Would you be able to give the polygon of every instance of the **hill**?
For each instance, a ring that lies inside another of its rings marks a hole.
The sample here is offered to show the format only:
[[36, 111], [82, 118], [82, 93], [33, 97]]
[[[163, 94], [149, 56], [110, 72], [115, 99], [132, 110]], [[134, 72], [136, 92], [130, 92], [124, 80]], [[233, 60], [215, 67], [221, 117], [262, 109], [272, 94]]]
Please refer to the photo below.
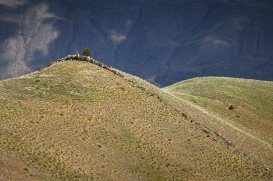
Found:
[[273, 146], [273, 132], [272, 134], [273, 126], [273, 82], [262, 81], [234, 78], [212, 77], [205, 77], [201, 78], [196, 78], [180, 82], [166, 88], [164, 88], [182, 99], [192, 103], [227, 121], [231, 124], [241, 128], [260, 138], [269, 144]]
[[21, 0], [0, 0], [0, 79], [15, 77], [45, 67], [50, 61], [81, 50], [87, 46], [91, 49], [95, 58], [103, 60], [106, 64], [140, 77], [159, 86], [167, 86], [179, 81], [199, 76], [227, 76], [268, 80], [273, 80], [273, 65], [272, 61], [273, 37], [273, 2], [269, 0], [151, 0], [83, 0], [79, 1], [65, 0], [37, 0], [33, 1]]
[[[0, 161], [3, 165], [0, 169], [0, 179], [6, 180], [11, 178], [17, 180], [22, 177], [35, 180], [70, 179], [121, 180], [157, 180], [176, 179], [180, 180], [189, 179], [195, 180], [206, 179], [247, 179], [247, 178], [268, 180], [273, 177], [266, 166], [257, 159], [250, 158], [240, 152], [225, 139], [197, 123], [180, 109], [174, 97], [138, 78], [95, 62], [91, 63], [79, 61], [68, 60], [56, 63], [45, 69], [25, 76], [0, 82]], [[197, 110], [196, 115], [200, 115]]]

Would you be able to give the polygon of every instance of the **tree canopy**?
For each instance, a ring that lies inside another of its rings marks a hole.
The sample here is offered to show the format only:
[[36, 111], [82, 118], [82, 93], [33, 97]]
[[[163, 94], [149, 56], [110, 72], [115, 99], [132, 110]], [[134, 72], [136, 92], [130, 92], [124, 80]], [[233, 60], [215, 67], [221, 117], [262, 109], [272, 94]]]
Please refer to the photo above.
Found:
[[92, 57], [92, 54], [89, 48], [84, 48], [83, 52], [82, 53], [83, 56], [87, 56]]

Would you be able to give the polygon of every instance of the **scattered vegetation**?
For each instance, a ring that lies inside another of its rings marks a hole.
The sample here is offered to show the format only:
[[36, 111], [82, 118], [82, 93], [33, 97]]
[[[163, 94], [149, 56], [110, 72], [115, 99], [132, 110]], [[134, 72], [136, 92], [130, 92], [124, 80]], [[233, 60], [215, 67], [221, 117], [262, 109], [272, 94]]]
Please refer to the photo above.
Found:
[[[54, 180], [58, 179], [65, 180], [115, 180], [119, 179], [126, 180], [134, 179], [141, 180], [182, 180], [186, 178], [194, 180], [229, 179], [271, 179], [268, 171], [258, 165], [232, 149], [216, 135], [202, 129], [192, 121], [188, 114], [183, 114], [161, 96], [160, 90], [139, 79], [102, 64], [89, 57], [74, 55], [65, 58], [45, 69], [20, 78], [7, 80], [0, 83], [0, 147], [7, 153], [0, 157], [0, 161], [8, 155], [14, 154], [22, 160], [28, 166], [23, 166], [24, 173], [31, 174], [37, 179]], [[0, 168], [0, 176], [8, 179]], [[4, 169], [10, 171], [8, 165]], [[47, 173], [41, 177], [40, 173]]]

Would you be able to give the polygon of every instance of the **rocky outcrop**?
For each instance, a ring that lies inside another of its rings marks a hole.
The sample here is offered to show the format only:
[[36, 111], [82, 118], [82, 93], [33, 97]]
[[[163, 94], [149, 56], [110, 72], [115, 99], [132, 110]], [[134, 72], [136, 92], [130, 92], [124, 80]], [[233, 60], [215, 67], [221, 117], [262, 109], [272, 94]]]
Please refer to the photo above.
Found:
[[79, 2], [68, 0], [50, 0], [22, 1], [12, 0], [10, 1], [0, 1], [0, 78], [15, 77], [46, 66], [50, 61], [68, 54], [72, 54], [82, 50], [83, 48], [88, 47], [92, 50], [94, 58], [101, 60], [106, 64], [138, 76], [148, 81], [162, 86], [193, 77], [200, 76], [228, 76], [269, 80], [273, 80], [273, 16], [273, 2], [264, 0], [197, 0], [193, 1], [185, 0], [164, 0], [160, 1], [154, 0], [149, 1], [111, 0], [83, 0]]
[[[52, 63], [66, 61], [74, 61], [72, 60], [81, 61], [88, 62], [96, 65], [100, 67], [110, 71], [117, 75], [125, 78], [126, 74], [119, 70], [104, 64], [99, 61], [96, 60], [88, 56], [84, 56], [77, 54], [73, 55], [68, 55], [63, 58], [53, 61]], [[51, 65], [50, 63], [49, 66]]]

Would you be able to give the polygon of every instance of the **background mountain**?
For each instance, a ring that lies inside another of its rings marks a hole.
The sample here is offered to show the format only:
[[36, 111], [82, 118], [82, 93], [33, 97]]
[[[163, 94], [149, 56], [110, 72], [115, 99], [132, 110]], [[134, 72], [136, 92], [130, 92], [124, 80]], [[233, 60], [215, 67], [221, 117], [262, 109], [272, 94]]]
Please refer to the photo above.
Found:
[[85, 47], [90, 47], [93, 51], [94, 57], [107, 64], [141, 77], [151, 82], [161, 85], [168, 85], [192, 77], [210, 75], [230, 76], [268, 80], [273, 80], [273, 2], [269, 0], [145, 0], [83, 0], [79, 1], [63, 0], [0, 0], [0, 78], [14, 77], [44, 67], [50, 61], [81, 50]]

